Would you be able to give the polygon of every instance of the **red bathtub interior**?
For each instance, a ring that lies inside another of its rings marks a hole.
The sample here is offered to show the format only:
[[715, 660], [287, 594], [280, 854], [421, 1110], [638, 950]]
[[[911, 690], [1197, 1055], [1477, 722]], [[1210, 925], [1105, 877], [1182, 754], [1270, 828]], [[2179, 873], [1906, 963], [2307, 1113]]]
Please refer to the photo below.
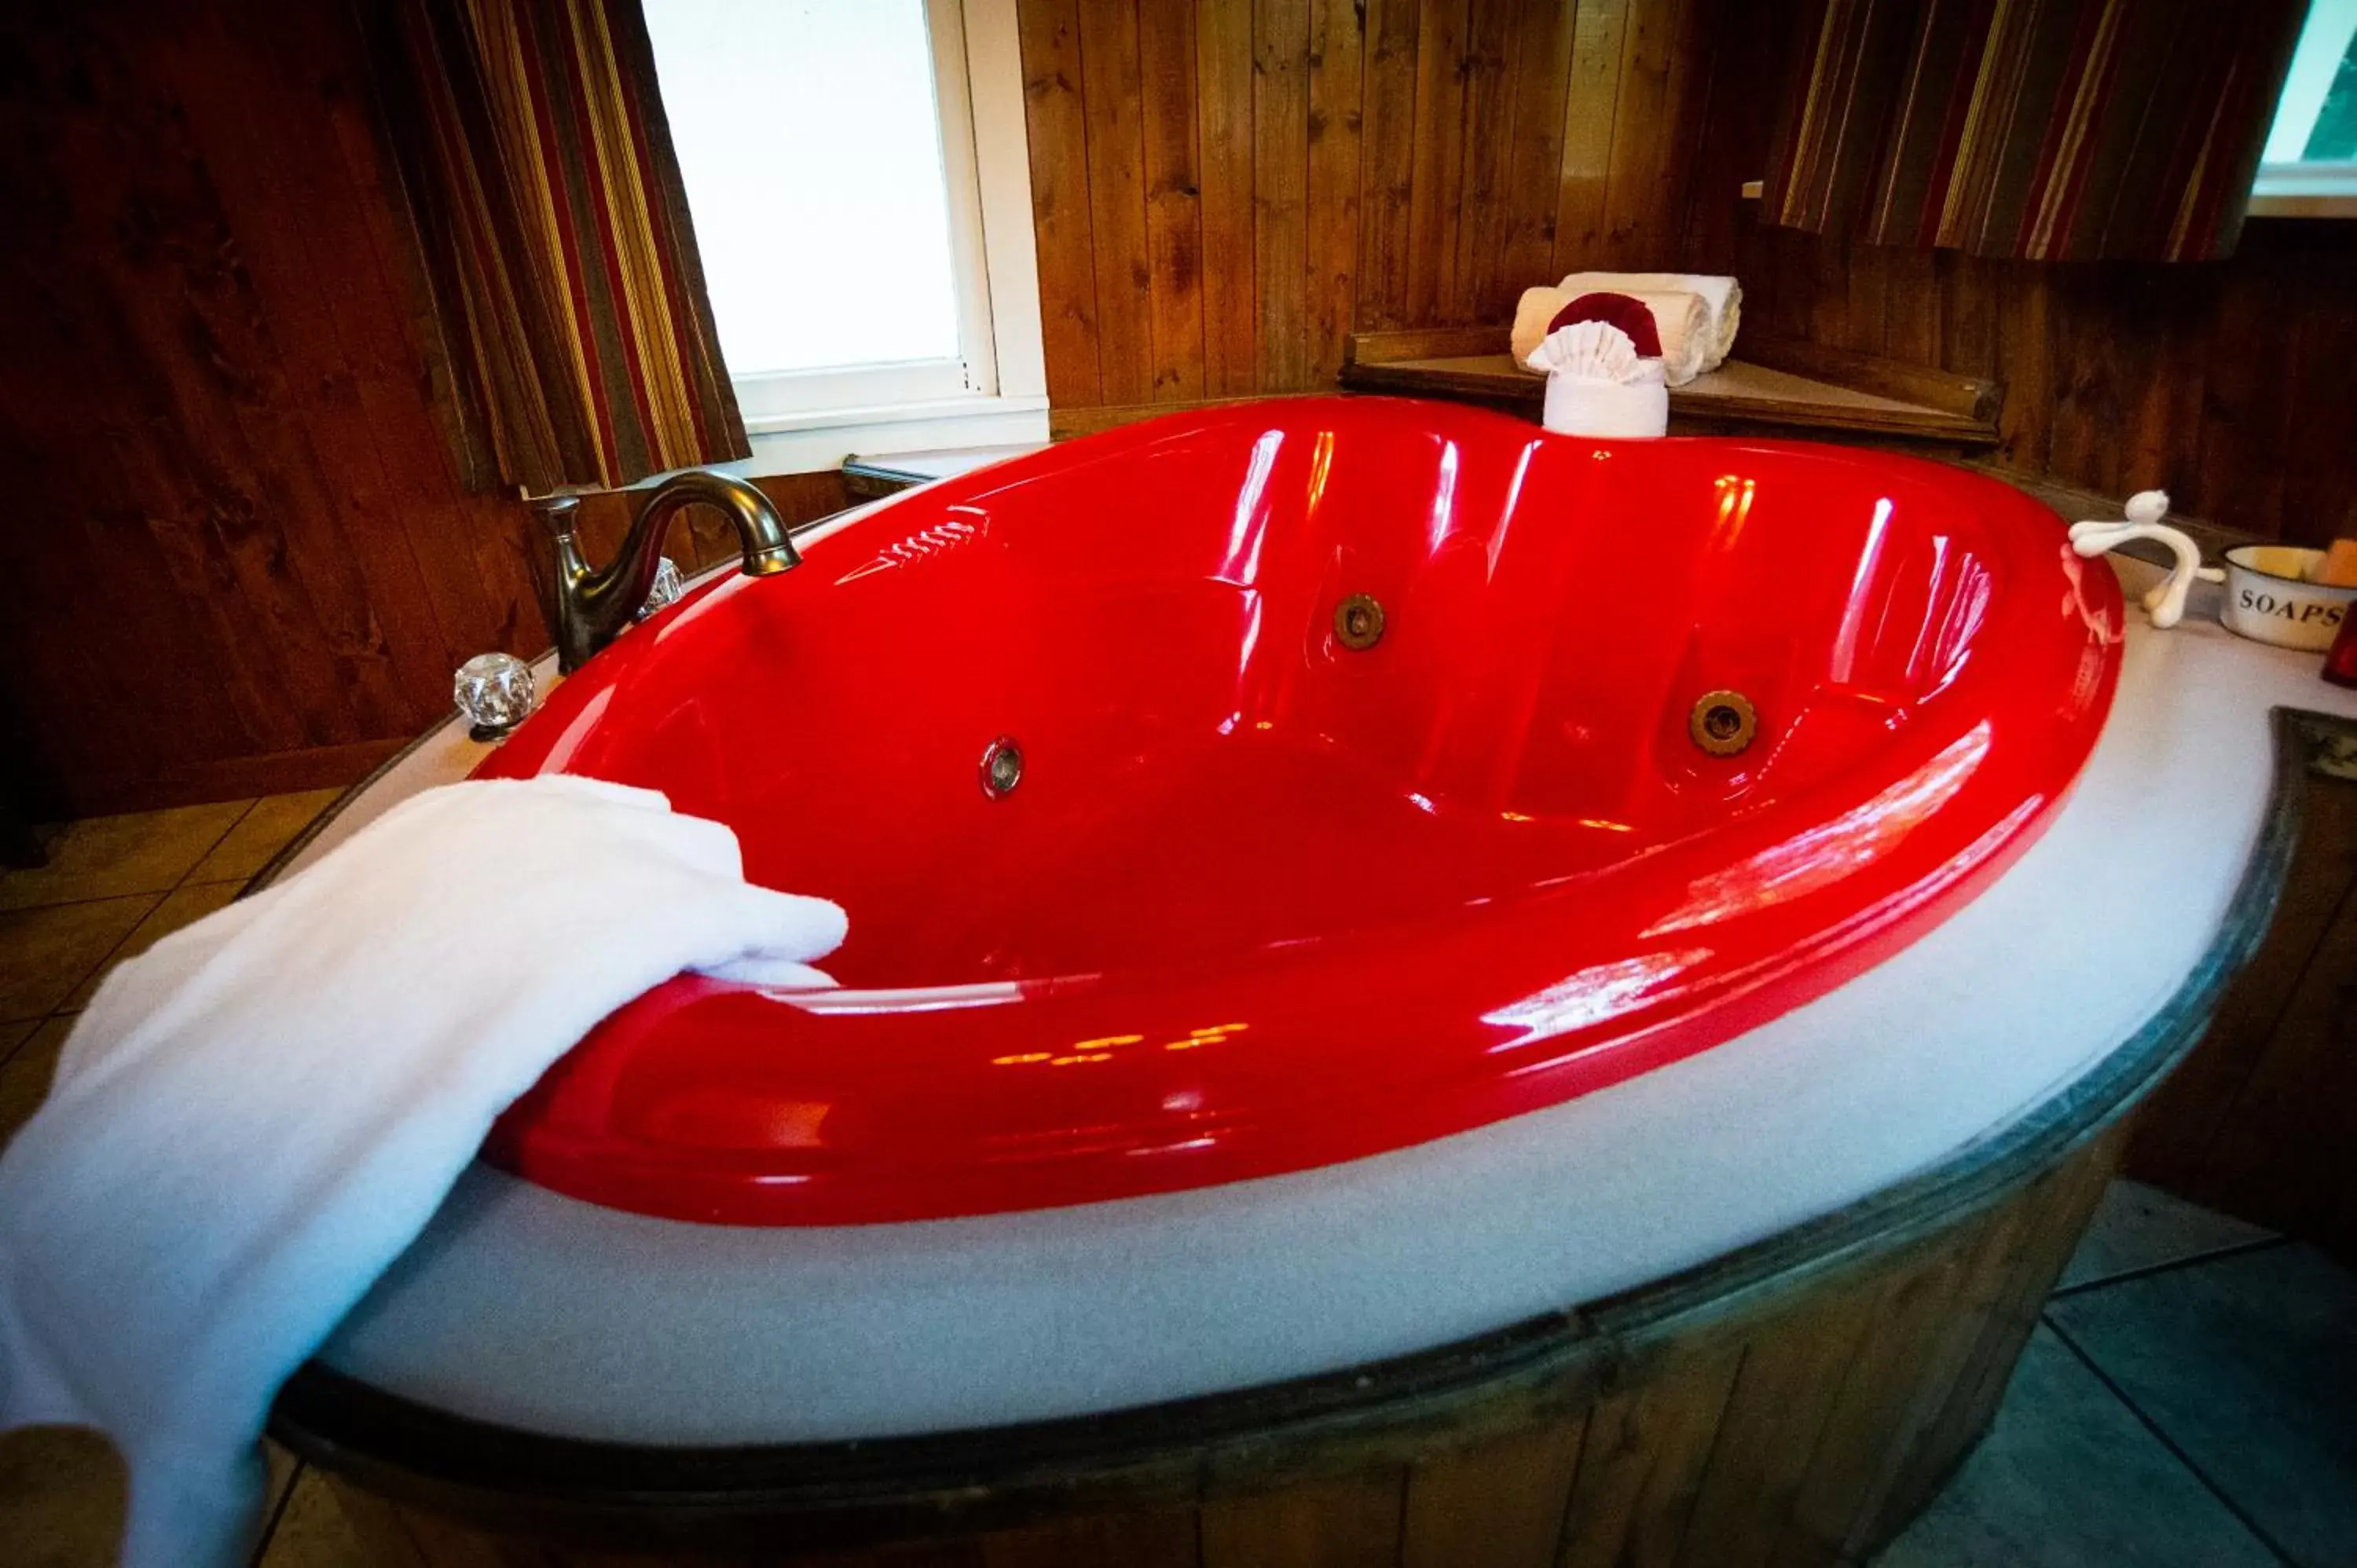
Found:
[[[1393, 1149], [1573, 1098], [1710, 1046], [1823, 992], [1929, 929], [2027, 845], [2093, 744], [2115, 680], [2121, 605], [2110, 573], [2078, 563], [2051, 513], [2001, 484], [1914, 460], [1810, 446], [1706, 439], [1612, 443], [1545, 435], [1509, 417], [1441, 404], [1329, 398], [1187, 413], [1065, 446], [906, 496], [810, 540], [801, 568], [772, 579], [726, 578], [629, 634], [571, 681], [479, 770], [487, 777], [568, 770], [663, 789], [680, 810], [733, 824], [754, 881], [840, 901], [851, 936], [826, 965], [845, 991], [799, 999], [699, 978], [676, 979], [614, 1014], [502, 1119], [489, 1156], [563, 1193], [652, 1214], [748, 1224], [832, 1224], [1053, 1206], [1263, 1176]], [[1760, 732], [1740, 756], [1707, 756], [1688, 736], [1695, 699], [1724, 687], [1750, 699]], [[1382, 640], [1361, 651], [1337, 641], [1336, 606], [1360, 593], [1383, 607]], [[981, 788], [980, 760], [1000, 736], [1021, 747], [1021, 783], [999, 800]]]

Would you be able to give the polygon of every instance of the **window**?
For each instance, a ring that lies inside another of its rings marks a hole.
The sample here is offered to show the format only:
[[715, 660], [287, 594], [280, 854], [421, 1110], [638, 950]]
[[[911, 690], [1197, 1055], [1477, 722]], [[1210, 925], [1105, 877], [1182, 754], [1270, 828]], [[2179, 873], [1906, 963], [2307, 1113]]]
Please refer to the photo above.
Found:
[[761, 469], [827, 467], [848, 455], [1047, 438], [1046, 405], [1014, 0], [646, 0], [644, 12], [722, 347]]
[[2256, 215], [2312, 216], [2357, 214], [2357, 0], [2314, 0], [2299, 39], [2266, 148], [2250, 210]]

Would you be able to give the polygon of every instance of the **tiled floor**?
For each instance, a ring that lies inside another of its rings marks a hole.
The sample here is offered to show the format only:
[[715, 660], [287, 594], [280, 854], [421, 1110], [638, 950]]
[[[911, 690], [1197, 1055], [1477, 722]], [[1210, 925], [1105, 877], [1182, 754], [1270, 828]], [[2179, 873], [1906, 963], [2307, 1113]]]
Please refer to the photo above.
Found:
[[[1933, 1507], [1878, 1559], [1878, 1568], [2318, 1568], [2357, 1563], [2357, 1276], [2308, 1248], [2132, 1183], [2115, 1183], [2045, 1312], [1993, 1431]], [[106, 968], [221, 905], [331, 799], [322, 792], [77, 823], [52, 835], [49, 866], [0, 875], [0, 1143], [38, 1106], [66, 1032]], [[0, 1435], [0, 1568], [96, 1568], [111, 1561], [123, 1506], [123, 1477], [107, 1444], [89, 1434], [50, 1429]], [[317, 1475], [274, 1453], [271, 1534], [256, 1555], [258, 1568], [367, 1568], [331, 1495]]]
[[[60, 1045], [107, 970], [230, 901], [245, 881], [337, 797], [328, 790], [85, 821], [39, 832], [49, 859], [41, 869], [0, 871], [0, 1145], [31, 1115], [46, 1092]], [[0, 1568], [94, 1568], [112, 1562], [123, 1509], [124, 1477], [109, 1446], [93, 1434], [61, 1428], [0, 1434]], [[361, 1563], [322, 1486], [302, 1484], [291, 1456], [273, 1455], [273, 1495], [288, 1555], [275, 1538], [264, 1560], [273, 1568], [314, 1568]]]
[[1992, 1431], [1932, 1508], [1877, 1559], [1877, 1568], [2200, 1568], [2287, 1564], [2312, 1568], [2357, 1564], [2357, 1275], [2313, 1250], [2130, 1181], [2115, 1183], [2045, 1312]]

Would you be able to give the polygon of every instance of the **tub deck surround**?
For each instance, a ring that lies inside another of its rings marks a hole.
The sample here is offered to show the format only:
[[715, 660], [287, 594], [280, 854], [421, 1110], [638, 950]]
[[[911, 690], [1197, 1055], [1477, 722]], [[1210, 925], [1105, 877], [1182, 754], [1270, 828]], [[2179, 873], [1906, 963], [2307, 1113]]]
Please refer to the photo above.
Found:
[[[2018, 855], [2057, 808], [2097, 735], [2117, 669], [2121, 607], [2113, 576], [2081, 566], [2046, 510], [1996, 482], [1904, 458], [1788, 444], [1562, 438], [1484, 410], [1373, 399], [1303, 399], [1180, 414], [954, 478], [807, 538], [805, 566], [774, 579], [719, 581], [601, 655], [482, 765], [486, 777], [565, 769], [663, 789], [680, 809], [736, 826], [752, 880], [841, 902], [853, 934], [826, 964], [845, 989], [802, 997], [682, 977], [618, 1012], [501, 1121], [491, 1160], [573, 1197], [679, 1219], [833, 1225], [1041, 1208], [1229, 1182], [1370, 1155], [1559, 1103], [1705, 1048], [1818, 994], [1932, 929]], [[1719, 692], [1759, 720], [1748, 747], [1694, 728]], [[977, 768], [1000, 738], [1020, 748], [1019, 782], [985, 789]]]
[[[2269, 710], [2302, 707], [2357, 719], [2357, 695], [2318, 681], [2313, 659], [2235, 639], [2215, 622], [2218, 590], [2202, 585], [2179, 628], [2157, 633], [2131, 616], [2113, 714], [2072, 794], [2047, 833], [1978, 897], [1914, 944], [1816, 1000], [1706, 1052], [1549, 1109], [1369, 1159], [1262, 1180], [1062, 1209], [873, 1227], [716, 1228], [668, 1221], [586, 1204], [480, 1165], [321, 1351], [324, 1367], [454, 1419], [625, 1444], [793, 1444], [992, 1428], [1242, 1390], [1447, 1346], [1681, 1273], [1806, 1224], [1833, 1228], [1827, 1249], [1856, 1239], [1835, 1217], [1902, 1183], [1978, 1167], [2016, 1131], [2093, 1091], [2115, 1057], [2147, 1051], [2181, 988], [2211, 963], [2266, 822], [2275, 770]], [[423, 739], [334, 814], [285, 867], [298, 867], [414, 790], [464, 777], [488, 754], [454, 722]], [[2158, 569], [2112, 557], [2130, 596], [2157, 580]]]
[[[282, 1424], [305, 1434], [315, 1419], [339, 1441], [323, 1461], [353, 1532], [404, 1568], [463, 1568], [527, 1560], [540, 1568], [610, 1568], [619, 1550], [653, 1549], [673, 1568], [904, 1568], [912, 1560], [1009, 1568], [1304, 1563], [1531, 1568], [1641, 1561], [1708, 1568], [1744, 1562], [1853, 1568], [1915, 1515], [1985, 1430], [2043, 1298], [2103, 1190], [2121, 1140], [2115, 1125], [2045, 1172], [1913, 1233], [1893, 1216], [1876, 1246], [1826, 1267], [1755, 1270], [1748, 1292], [1676, 1282], [1426, 1354], [1234, 1394], [1082, 1420], [860, 1444], [720, 1450], [557, 1443], [460, 1423], [350, 1384], [311, 1376], [288, 1391]], [[1789, 1266], [1819, 1239], [1802, 1234], [1770, 1251]]]

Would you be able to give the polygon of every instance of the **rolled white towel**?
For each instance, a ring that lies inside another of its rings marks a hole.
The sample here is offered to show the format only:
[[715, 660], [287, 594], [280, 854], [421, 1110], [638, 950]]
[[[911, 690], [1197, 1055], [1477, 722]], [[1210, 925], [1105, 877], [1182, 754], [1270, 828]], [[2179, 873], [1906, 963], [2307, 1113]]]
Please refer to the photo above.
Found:
[[1526, 289], [1519, 303], [1511, 338], [1512, 356], [1518, 365], [1528, 367], [1531, 355], [1546, 335], [1548, 323], [1566, 306], [1585, 294], [1601, 292], [1626, 294], [1645, 305], [1654, 320], [1661, 340], [1665, 378], [1668, 386], [1683, 385], [1702, 371], [1710, 344], [1709, 309], [1698, 295], [1674, 291], [1652, 291], [1620, 288], [1567, 290], [1559, 288]]
[[1558, 289], [1543, 285], [1526, 289], [1520, 297], [1511, 333], [1511, 356], [1516, 366], [1536, 374], [1546, 374], [1544, 368], [1532, 363], [1532, 356], [1548, 335], [1549, 321], [1570, 299]]
[[1710, 316], [1709, 343], [1700, 368], [1703, 372], [1717, 369], [1729, 355], [1739, 326], [1742, 293], [1738, 280], [1727, 275], [1661, 273], [1581, 272], [1566, 275], [1558, 286], [1573, 295], [1599, 290], [1628, 293], [1680, 292], [1695, 294], [1702, 299]]

